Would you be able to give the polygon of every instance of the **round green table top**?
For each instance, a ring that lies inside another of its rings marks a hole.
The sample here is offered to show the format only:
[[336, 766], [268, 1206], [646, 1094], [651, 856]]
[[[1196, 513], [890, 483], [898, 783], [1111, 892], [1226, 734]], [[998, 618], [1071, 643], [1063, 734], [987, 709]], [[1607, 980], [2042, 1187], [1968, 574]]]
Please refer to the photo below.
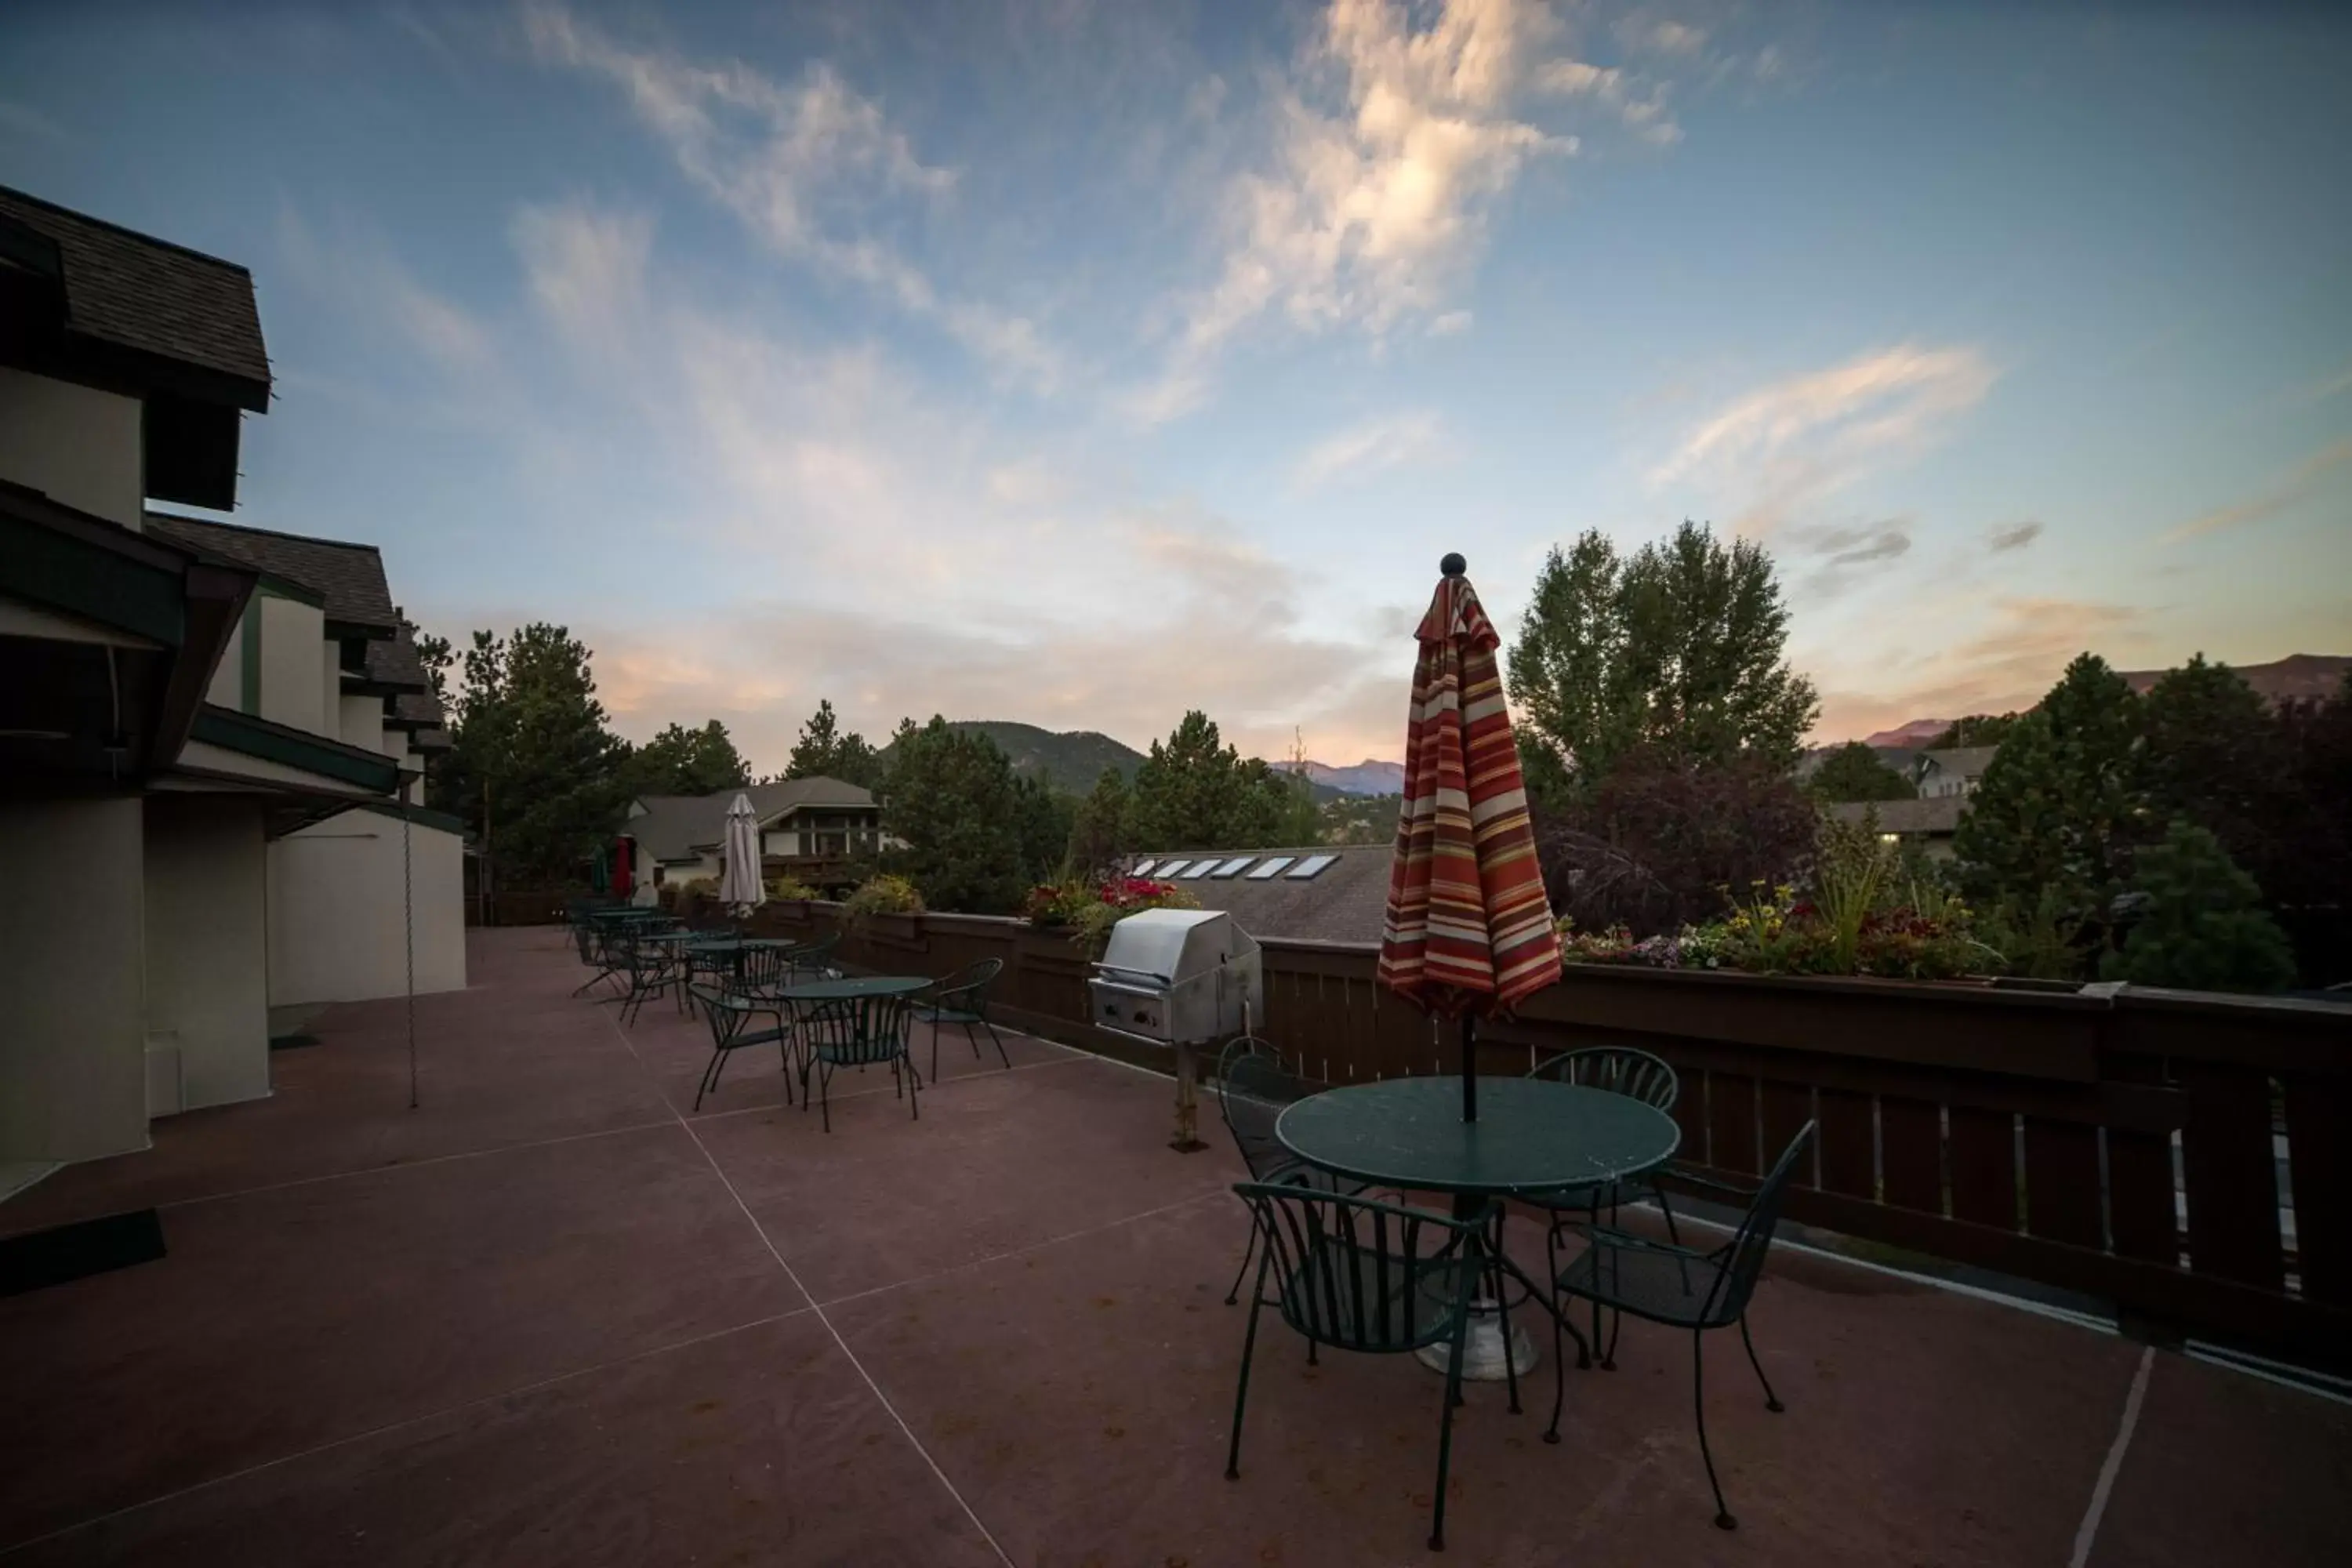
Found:
[[822, 1002], [908, 994], [934, 984], [929, 977], [903, 975], [867, 975], [812, 981], [776, 988], [769, 994], [780, 1002]]
[[1276, 1121], [1276, 1137], [1287, 1150], [1311, 1164], [1375, 1185], [1459, 1193], [1520, 1194], [1550, 1191], [1623, 1179], [1664, 1163], [1679, 1146], [1680, 1129], [1670, 1116], [1641, 1101], [1610, 1091], [1544, 1079], [1481, 1077], [1477, 1089], [1478, 1121], [1462, 1121], [1463, 1087], [1459, 1077], [1449, 1075], [1394, 1079], [1331, 1089], [1290, 1104]]

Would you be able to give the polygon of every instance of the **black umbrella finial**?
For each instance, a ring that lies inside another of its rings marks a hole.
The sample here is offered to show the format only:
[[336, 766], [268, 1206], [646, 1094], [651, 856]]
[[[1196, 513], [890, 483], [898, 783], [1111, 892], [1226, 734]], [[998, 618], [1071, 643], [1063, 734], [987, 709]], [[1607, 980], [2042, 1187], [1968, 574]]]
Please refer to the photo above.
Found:
[[1466, 574], [1466, 561], [1459, 552], [1448, 552], [1441, 561], [1441, 574], [1447, 578], [1461, 578]]

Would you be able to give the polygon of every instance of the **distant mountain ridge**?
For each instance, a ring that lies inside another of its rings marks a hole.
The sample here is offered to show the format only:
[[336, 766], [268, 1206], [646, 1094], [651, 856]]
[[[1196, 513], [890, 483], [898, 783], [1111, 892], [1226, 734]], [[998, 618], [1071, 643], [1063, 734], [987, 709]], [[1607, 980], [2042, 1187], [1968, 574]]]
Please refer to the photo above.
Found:
[[1105, 768], [1115, 768], [1131, 783], [1137, 768], [1145, 759], [1144, 754], [1098, 731], [1057, 732], [1018, 721], [956, 721], [950, 727], [963, 732], [984, 735], [1007, 754], [1016, 773], [1041, 779], [1053, 787], [1080, 796], [1091, 792]]
[[1402, 794], [1404, 778], [1403, 763], [1367, 759], [1352, 766], [1339, 767], [1308, 760], [1304, 770], [1311, 780], [1349, 795], [1379, 795]]
[[[2297, 654], [2263, 664], [2230, 667], [2269, 703], [2332, 698], [2340, 689], [2347, 668], [2352, 668], [2352, 657]], [[1952, 720], [1919, 719], [1871, 734], [1863, 742], [1875, 749], [1919, 749], [1950, 728]], [[2168, 669], [2119, 672], [2135, 691], [2146, 694]], [[1815, 751], [1835, 749], [1830, 745]]]

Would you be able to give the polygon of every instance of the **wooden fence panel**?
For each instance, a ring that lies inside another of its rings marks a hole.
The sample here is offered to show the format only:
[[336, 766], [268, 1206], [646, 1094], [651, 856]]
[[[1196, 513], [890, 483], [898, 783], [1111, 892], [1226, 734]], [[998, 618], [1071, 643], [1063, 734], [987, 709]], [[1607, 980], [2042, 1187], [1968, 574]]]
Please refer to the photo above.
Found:
[[2191, 1061], [2182, 1065], [2180, 1077], [2189, 1100], [2183, 1140], [2189, 1252], [2193, 1269], [2270, 1289], [2284, 1289], [2284, 1274], [2267, 1075], [2256, 1068]]
[[2004, 1230], [2016, 1230], [2021, 1219], [2016, 1162], [2016, 1119], [2013, 1114], [1969, 1107], [1954, 1107], [1948, 1111], [1951, 1203], [1954, 1218]]
[[1936, 1215], [1945, 1213], [1943, 1166], [1943, 1108], [1938, 1104], [1915, 1099], [1888, 1096], [1879, 1101], [1881, 1158], [1885, 1203]]
[[2100, 1196], [2098, 1134], [2093, 1127], [2027, 1117], [2024, 1125], [2024, 1184], [2028, 1227], [2034, 1236], [2096, 1249], [2105, 1244]]
[[1870, 1095], [1824, 1088], [1819, 1093], [1821, 1129], [1820, 1185], [1823, 1190], [1875, 1202], [1874, 1102]]
[[2352, 1306], [2352, 1084], [2294, 1072], [2284, 1081], [2284, 1107], [2291, 1160], [2291, 1184], [2302, 1294], [2312, 1300]]

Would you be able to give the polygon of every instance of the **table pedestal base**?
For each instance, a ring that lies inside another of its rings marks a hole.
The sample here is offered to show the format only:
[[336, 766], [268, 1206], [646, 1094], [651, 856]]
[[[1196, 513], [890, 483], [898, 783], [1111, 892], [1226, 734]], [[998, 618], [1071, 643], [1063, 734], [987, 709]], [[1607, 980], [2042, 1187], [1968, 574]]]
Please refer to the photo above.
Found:
[[[1491, 1300], [1473, 1302], [1464, 1349], [1462, 1376], [1465, 1382], [1503, 1382], [1513, 1370], [1523, 1380], [1538, 1363], [1538, 1353], [1526, 1328], [1515, 1322], [1511, 1328], [1507, 1369], [1499, 1310]], [[1439, 1343], [1423, 1347], [1414, 1354], [1421, 1363], [1442, 1375], [1446, 1372], [1451, 1353], [1450, 1344]]]

